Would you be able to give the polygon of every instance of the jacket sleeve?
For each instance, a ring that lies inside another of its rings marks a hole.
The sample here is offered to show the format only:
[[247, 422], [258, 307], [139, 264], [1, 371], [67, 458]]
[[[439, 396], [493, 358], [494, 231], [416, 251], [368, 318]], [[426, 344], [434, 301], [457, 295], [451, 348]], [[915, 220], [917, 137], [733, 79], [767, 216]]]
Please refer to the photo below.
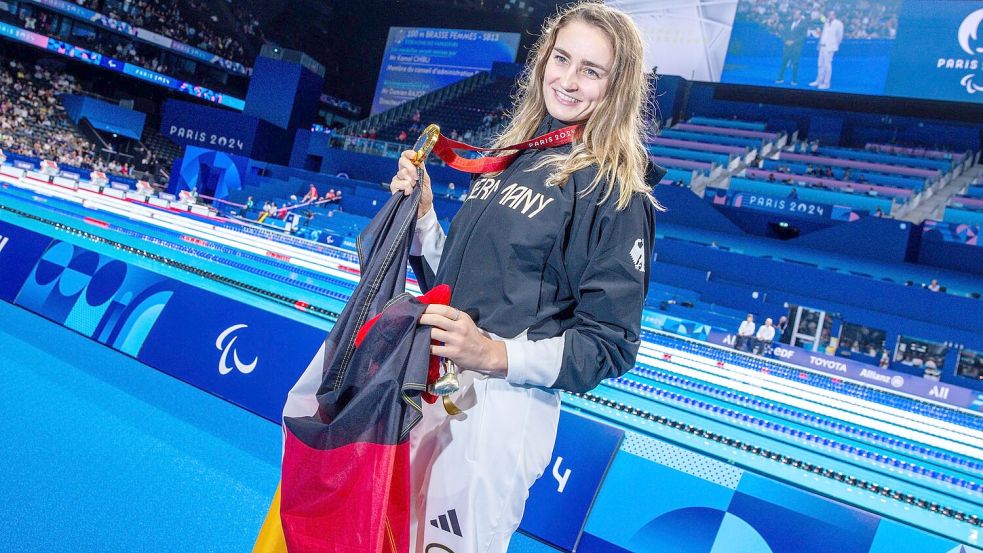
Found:
[[439, 267], [443, 247], [446, 237], [443, 230], [440, 226], [434, 209], [432, 208], [424, 216], [418, 219], [409, 253], [409, 261], [422, 292], [427, 293], [435, 284], [435, 276]]
[[[599, 210], [603, 212], [589, 231], [575, 239], [580, 243], [570, 245], [587, 254], [584, 270], [575, 284], [574, 325], [562, 334], [562, 354], [557, 350], [558, 371], [532, 370], [516, 366], [517, 374], [513, 374], [513, 352], [548, 345], [558, 345], [558, 338], [509, 347], [509, 382], [543, 386], [575, 392], [584, 392], [594, 388], [605, 378], [620, 376], [632, 368], [638, 351], [642, 310], [647, 291], [654, 233], [654, 207], [648, 198], [638, 195], [624, 211], [613, 210], [614, 198], [609, 199]], [[544, 359], [551, 357], [546, 351], [528, 357]], [[552, 382], [535, 380], [551, 378]]]

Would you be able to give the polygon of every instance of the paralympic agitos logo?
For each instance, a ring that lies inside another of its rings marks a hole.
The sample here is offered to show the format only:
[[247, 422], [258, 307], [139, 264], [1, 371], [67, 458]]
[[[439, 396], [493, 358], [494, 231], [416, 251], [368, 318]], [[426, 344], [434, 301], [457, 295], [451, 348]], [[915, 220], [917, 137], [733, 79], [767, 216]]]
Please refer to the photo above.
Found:
[[980, 35], [980, 28], [983, 21], [983, 9], [978, 9], [967, 16], [962, 22], [957, 31], [957, 41], [962, 50], [971, 57], [948, 58], [942, 57], [937, 60], [937, 69], [952, 69], [974, 71], [964, 75], [959, 81], [962, 86], [966, 88], [968, 94], [974, 94], [978, 92], [983, 92], [983, 86], [976, 84], [976, 70], [980, 69], [981, 64], [978, 58], [983, 52], [983, 42]]

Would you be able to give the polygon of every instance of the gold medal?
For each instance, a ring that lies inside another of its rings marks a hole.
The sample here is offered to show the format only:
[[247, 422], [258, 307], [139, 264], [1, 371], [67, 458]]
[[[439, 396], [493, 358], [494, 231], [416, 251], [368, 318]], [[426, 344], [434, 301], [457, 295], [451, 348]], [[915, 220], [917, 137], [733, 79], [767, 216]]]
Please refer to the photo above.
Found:
[[434, 124], [430, 124], [424, 130], [414, 144], [413, 149], [416, 153], [413, 163], [418, 166], [424, 163], [426, 159], [433, 149], [437, 142], [440, 136], [440, 129], [438, 125]]

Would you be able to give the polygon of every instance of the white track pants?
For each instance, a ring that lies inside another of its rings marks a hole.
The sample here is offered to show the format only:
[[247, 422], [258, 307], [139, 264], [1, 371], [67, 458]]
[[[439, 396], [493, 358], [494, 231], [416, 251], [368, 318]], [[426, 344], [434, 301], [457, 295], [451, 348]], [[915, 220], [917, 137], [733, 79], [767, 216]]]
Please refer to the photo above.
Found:
[[818, 88], [829, 88], [832, 74], [832, 64], [834, 56], [836, 52], [825, 48], [821, 48], [818, 55], [817, 76], [816, 80]]
[[529, 488], [548, 466], [555, 440], [560, 409], [559, 393], [536, 388], [514, 386], [505, 381], [467, 371], [460, 373], [461, 389], [453, 398], [464, 413], [453, 417], [448, 415], [440, 401], [432, 405], [424, 404], [424, 418], [411, 433], [412, 506], [411, 553], [506, 553], [510, 539], [521, 520]]

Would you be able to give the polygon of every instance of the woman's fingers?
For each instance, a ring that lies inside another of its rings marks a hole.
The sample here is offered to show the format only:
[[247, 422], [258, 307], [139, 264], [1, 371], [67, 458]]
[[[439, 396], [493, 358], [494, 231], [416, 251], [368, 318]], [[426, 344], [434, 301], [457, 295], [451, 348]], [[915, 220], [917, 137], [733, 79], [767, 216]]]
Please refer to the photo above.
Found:
[[409, 195], [415, 185], [415, 182], [402, 179], [395, 175], [391, 181], [390, 188], [391, 192], [394, 194], [401, 192], [405, 195]]
[[446, 346], [438, 345], [431, 345], [431, 355], [448, 358], [451, 357], [452, 353], [451, 348]]
[[440, 304], [429, 304], [425, 310], [425, 314], [431, 314], [440, 315], [453, 320], [458, 320], [462, 312], [452, 306]]
[[450, 318], [440, 314], [432, 313], [426, 313], [421, 316], [419, 323], [425, 325], [440, 329], [445, 331], [451, 329], [455, 321]]
[[451, 333], [445, 330], [435, 327], [431, 327], [431, 339], [446, 344], [451, 336]]

